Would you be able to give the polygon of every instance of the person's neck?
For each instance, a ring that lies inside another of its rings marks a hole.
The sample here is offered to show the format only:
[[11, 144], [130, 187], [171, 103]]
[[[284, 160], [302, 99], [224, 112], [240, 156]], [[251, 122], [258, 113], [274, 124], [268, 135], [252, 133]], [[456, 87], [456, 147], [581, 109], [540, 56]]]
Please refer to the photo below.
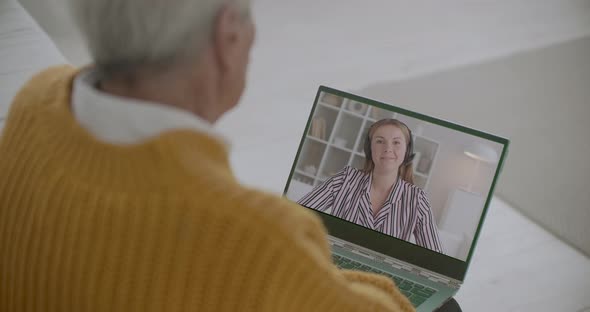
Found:
[[180, 71], [171, 71], [155, 73], [146, 71], [131, 76], [115, 77], [108, 79], [102, 80], [97, 87], [104, 92], [118, 96], [142, 100], [174, 107], [187, 111], [213, 123], [220, 117], [221, 113], [217, 111], [215, 94], [204, 77], [206, 73], [199, 73], [188, 76], [184, 73]]
[[383, 192], [388, 192], [393, 186], [397, 180], [398, 176], [397, 170], [393, 172], [389, 171], [384, 172], [384, 171], [373, 170], [372, 184], [371, 187], [375, 190]]

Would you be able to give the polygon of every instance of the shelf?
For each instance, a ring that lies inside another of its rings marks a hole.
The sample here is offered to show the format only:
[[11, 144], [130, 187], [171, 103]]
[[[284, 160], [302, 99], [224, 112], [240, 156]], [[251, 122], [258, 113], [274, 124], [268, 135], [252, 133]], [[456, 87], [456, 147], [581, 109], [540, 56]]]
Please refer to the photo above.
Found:
[[318, 176], [321, 177], [325, 176], [328, 177], [332, 176], [342, 170], [345, 166], [349, 164], [349, 161], [351, 153], [336, 147], [331, 146], [327, 149], [325, 157], [330, 161], [324, 161], [321, 168], [318, 173]]
[[318, 171], [320, 166], [322, 158], [326, 151], [327, 144], [320, 142], [316, 139], [306, 139], [301, 150], [300, 154], [300, 158], [297, 164], [297, 169], [305, 173], [304, 169], [308, 166], [314, 166]]
[[344, 110], [343, 113], [357, 118], [361, 119], [365, 118], [365, 116], [357, 114], [357, 113], [347, 110]]
[[305, 172], [299, 169], [295, 169], [295, 172], [300, 175], [313, 179], [317, 178], [316, 177], [315, 175], [312, 175]]
[[[326, 141], [315, 137], [311, 135], [309, 135], [305, 136], [311, 140], [316, 141], [316, 142], [328, 145], [331, 147], [339, 149], [345, 151], [349, 153], [353, 153], [353, 151], [351, 149], [337, 145], [333, 143], [329, 143]], [[365, 155], [357, 152], [354, 152], [355, 153], [363, 156]]]
[[317, 177], [316, 180], [315, 185], [322, 183], [330, 177], [328, 176], [323, 176], [321, 177]]
[[353, 100], [348, 100], [344, 106], [344, 110], [343, 111], [351, 113], [364, 118], [367, 113], [369, 110], [370, 106], [365, 103], [360, 102]]
[[344, 101], [344, 98], [340, 96], [333, 94], [325, 92], [322, 92], [321, 96], [320, 94], [319, 102], [326, 104], [328, 106], [334, 107], [338, 110], [340, 110]]
[[397, 117], [397, 113], [384, 109], [379, 108], [374, 106], [372, 106], [369, 113], [367, 117], [367, 119], [374, 122], [375, 121], [388, 118], [395, 118]]
[[342, 149], [352, 152], [357, 139], [358, 133], [361, 129], [363, 122], [363, 118], [348, 112], [342, 112], [339, 116], [339, 118], [335, 128], [335, 132], [332, 138], [332, 143], [337, 143], [341, 141], [339, 144], [334, 144], [334, 146], [337, 146]]
[[328, 106], [324, 105], [318, 105], [315, 110], [307, 134], [326, 141], [329, 139], [334, 129], [339, 112], [338, 110]]
[[332, 143], [331, 145], [330, 143], [330, 147], [332, 147], [340, 150], [345, 151], [349, 153], [353, 153], [353, 151], [351, 149], [337, 145], [336, 145]]
[[320, 101], [318, 102], [320, 106], [333, 110], [337, 112], [341, 109], [340, 108], [330, 104], [322, 102], [323, 101]]
[[428, 178], [428, 175], [420, 172], [418, 171], [416, 171], [415, 167], [414, 169], [414, 175], [419, 176], [424, 178]]
[[307, 137], [305, 138], [308, 138], [319, 143], [322, 143], [327, 145], [328, 143], [328, 142], [319, 138], [317, 138], [309, 134], [305, 136]]

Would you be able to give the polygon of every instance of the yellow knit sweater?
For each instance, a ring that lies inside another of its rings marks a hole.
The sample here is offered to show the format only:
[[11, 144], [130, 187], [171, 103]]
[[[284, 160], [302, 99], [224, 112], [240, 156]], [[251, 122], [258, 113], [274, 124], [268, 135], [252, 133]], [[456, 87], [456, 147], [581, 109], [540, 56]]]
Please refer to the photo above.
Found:
[[171, 131], [137, 145], [112, 145], [97, 140], [82, 128], [73, 117], [69, 107], [72, 82], [77, 71], [69, 66], [46, 70], [35, 77], [19, 92], [11, 108], [0, 142], [0, 311], [126, 311], [410, 311], [414, 310], [389, 279], [376, 275], [338, 270], [332, 263], [325, 231], [319, 219], [307, 210], [278, 197], [244, 187], [237, 182], [230, 169], [226, 152], [222, 144], [209, 136], [191, 131]]

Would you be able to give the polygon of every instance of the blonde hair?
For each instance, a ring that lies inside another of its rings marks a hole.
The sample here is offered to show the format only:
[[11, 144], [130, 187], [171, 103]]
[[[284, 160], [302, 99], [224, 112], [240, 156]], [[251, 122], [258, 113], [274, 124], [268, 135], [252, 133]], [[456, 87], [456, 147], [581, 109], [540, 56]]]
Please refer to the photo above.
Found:
[[406, 153], [403, 161], [398, 170], [398, 175], [405, 181], [414, 185], [413, 168], [413, 163], [412, 161], [414, 157], [413, 148], [413, 141], [410, 129], [402, 122], [396, 119], [382, 119], [371, 125], [368, 131], [364, 146], [365, 158], [365, 162], [363, 170], [364, 172], [369, 173], [373, 171], [374, 167], [374, 163], [372, 159], [371, 142], [375, 131], [382, 126], [387, 125], [392, 125], [400, 129], [405, 138], [407, 143], [406, 148]]

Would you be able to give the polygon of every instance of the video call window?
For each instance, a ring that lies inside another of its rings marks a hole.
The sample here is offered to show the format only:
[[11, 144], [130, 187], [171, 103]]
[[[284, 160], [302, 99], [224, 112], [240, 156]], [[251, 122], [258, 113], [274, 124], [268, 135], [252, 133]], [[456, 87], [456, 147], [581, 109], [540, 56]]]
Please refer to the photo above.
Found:
[[501, 144], [436, 124], [365, 103], [358, 102], [332, 93], [322, 92], [312, 113], [310, 125], [304, 139], [286, 194], [287, 198], [309, 208], [323, 212], [365, 227], [462, 260], [466, 260], [492, 184], [502, 150]]

